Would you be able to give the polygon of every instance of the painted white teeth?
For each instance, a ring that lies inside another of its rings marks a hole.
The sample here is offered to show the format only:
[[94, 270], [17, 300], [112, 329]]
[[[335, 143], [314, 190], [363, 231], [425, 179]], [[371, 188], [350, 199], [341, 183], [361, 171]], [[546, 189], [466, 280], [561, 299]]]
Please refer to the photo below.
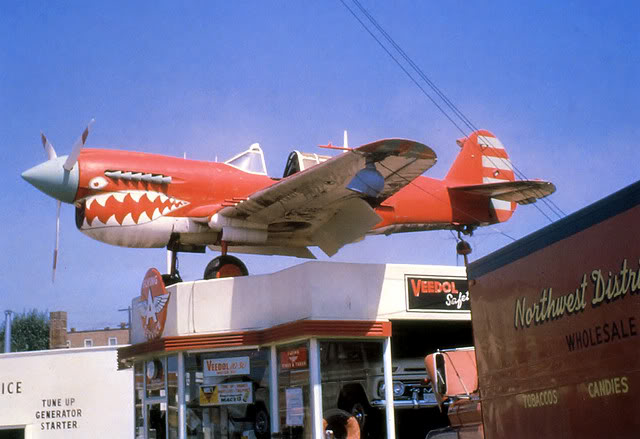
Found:
[[128, 213], [124, 218], [122, 224], [123, 226], [127, 225], [127, 226], [136, 224], [133, 219], [131, 213]]
[[123, 193], [119, 192], [117, 193], [113, 193], [114, 198], [119, 202], [122, 203], [124, 200], [126, 196], [126, 193]]
[[[120, 224], [116, 218], [117, 212], [123, 207], [111, 209], [111, 215], [104, 224], [98, 217], [94, 217], [90, 224], [85, 216], [81, 228], [85, 230], [104, 227], [127, 226], [141, 225], [155, 220], [163, 216], [167, 215], [180, 208], [190, 204], [186, 201], [177, 199], [156, 191], [150, 191], [132, 190], [134, 191], [114, 192], [105, 193], [87, 197], [84, 201], [86, 210], [96, 209], [93, 203], [97, 202], [102, 208], [106, 208], [106, 205], [111, 196], [120, 203], [124, 203], [128, 194], [133, 201], [142, 205], [146, 203], [155, 203], [159, 199], [164, 206], [155, 207], [150, 219], [148, 212], [142, 212], [136, 221], [134, 221], [132, 212], [127, 213]], [[147, 198], [142, 200], [143, 195]]]
[[95, 201], [103, 207], [105, 207], [107, 201], [110, 197], [111, 195], [110, 193], [108, 194], [97, 195], [95, 198]]
[[110, 226], [119, 226], [120, 224], [118, 223], [114, 214], [107, 220], [105, 225]]
[[138, 224], [143, 224], [151, 221], [151, 220], [146, 213], [147, 212], [142, 212], [138, 219]]
[[137, 203], [139, 202], [141, 198], [145, 193], [144, 191], [131, 191], [129, 193], [133, 200]]

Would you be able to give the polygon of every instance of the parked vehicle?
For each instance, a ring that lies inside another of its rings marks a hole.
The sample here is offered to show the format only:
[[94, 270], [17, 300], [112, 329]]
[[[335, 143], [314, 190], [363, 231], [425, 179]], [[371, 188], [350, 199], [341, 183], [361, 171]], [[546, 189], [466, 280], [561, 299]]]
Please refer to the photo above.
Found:
[[616, 193], [469, 265], [468, 269], [475, 350], [443, 351], [427, 356], [426, 361], [438, 402], [448, 409], [450, 424], [448, 428], [430, 432], [427, 438], [503, 438], [534, 439], [555, 437], [572, 438], [637, 438], [640, 428], [640, 289], [640, 181]]
[[[355, 417], [363, 432], [371, 430], [379, 430], [383, 415], [381, 409], [385, 409], [385, 394], [382, 358], [382, 347], [380, 343], [372, 342], [355, 342], [330, 341], [321, 343], [322, 394], [324, 408], [336, 408], [350, 413]], [[425, 379], [426, 370], [422, 358], [394, 358], [392, 367], [393, 373], [394, 409], [438, 407], [431, 387]]]

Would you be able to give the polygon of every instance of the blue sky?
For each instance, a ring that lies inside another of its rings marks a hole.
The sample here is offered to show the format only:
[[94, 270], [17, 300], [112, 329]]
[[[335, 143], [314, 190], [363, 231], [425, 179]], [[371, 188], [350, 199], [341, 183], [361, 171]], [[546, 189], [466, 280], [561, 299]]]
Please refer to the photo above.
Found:
[[[270, 175], [280, 176], [292, 148], [317, 153], [317, 144], [341, 143], [343, 129], [348, 129], [351, 147], [388, 137], [410, 138], [432, 146], [440, 159], [427, 175], [443, 178], [458, 150], [454, 140], [462, 136], [366, 32], [339, 0], [319, 2], [251, 1], [227, 2], [66, 2], [0, 2], [0, 102], [2, 233], [0, 309], [67, 310], [70, 325], [82, 329], [113, 326], [127, 317], [117, 309], [128, 307], [148, 267], [166, 267], [166, 251], [117, 248], [92, 240], [75, 229], [73, 207], [62, 205], [59, 266], [55, 285], [50, 280], [55, 228], [55, 202], [19, 178], [21, 172], [45, 160], [39, 136], [44, 131], [60, 154], [66, 154], [91, 118], [97, 119], [87, 146], [137, 150], [207, 160], [226, 159], [257, 141], [263, 146]], [[476, 126], [492, 130], [505, 144], [515, 165], [529, 178], [552, 180], [558, 189], [551, 199], [568, 214], [638, 180], [640, 102], [640, 9], [634, 1], [604, 2], [580, 1], [546, 2], [386, 2], [362, 0], [362, 4], [438, 87]], [[376, 237], [345, 247], [331, 261], [375, 263], [456, 264], [455, 241], [448, 231]], [[534, 206], [524, 206], [507, 223], [478, 231], [471, 240], [473, 260], [512, 242], [504, 234], [520, 238], [550, 223]], [[268, 273], [303, 261], [284, 257], [242, 256], [252, 273]], [[198, 279], [214, 252], [204, 255], [181, 255], [179, 268], [185, 279]]]

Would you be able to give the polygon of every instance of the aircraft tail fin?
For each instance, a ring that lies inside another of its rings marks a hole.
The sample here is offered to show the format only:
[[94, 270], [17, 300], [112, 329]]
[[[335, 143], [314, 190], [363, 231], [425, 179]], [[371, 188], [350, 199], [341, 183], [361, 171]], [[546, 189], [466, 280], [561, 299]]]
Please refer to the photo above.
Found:
[[506, 149], [499, 139], [490, 132], [485, 130], [477, 130], [467, 138], [456, 140], [461, 150], [449, 171], [445, 179], [451, 186], [502, 182], [515, 180], [513, 168]]
[[[507, 152], [501, 141], [493, 134], [486, 130], [477, 130], [467, 138], [456, 140], [461, 150], [445, 178], [446, 183], [450, 188], [459, 192], [473, 193], [479, 195], [477, 186], [515, 182], [515, 177], [512, 165]], [[493, 197], [490, 191], [484, 195], [490, 197], [490, 208], [496, 221], [501, 222], [507, 221], [515, 210], [517, 203]], [[470, 186], [476, 186], [475, 191], [464, 190]]]
[[490, 199], [490, 208], [496, 221], [503, 222], [509, 219], [515, 210], [517, 204], [529, 204], [554, 192], [556, 187], [550, 182], [535, 180], [516, 180], [512, 164], [505, 148], [498, 138], [488, 131], [484, 130], [477, 130], [468, 137], [457, 141], [461, 150], [445, 179], [450, 190], [474, 196], [483, 196]]

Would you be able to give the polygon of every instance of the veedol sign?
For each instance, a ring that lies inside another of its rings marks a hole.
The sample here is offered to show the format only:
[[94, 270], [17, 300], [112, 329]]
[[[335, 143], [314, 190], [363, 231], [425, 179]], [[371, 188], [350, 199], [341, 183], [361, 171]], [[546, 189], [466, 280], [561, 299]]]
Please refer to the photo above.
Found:
[[470, 309], [469, 302], [469, 296], [468, 281], [463, 278], [441, 278], [411, 275], [405, 276], [405, 282], [407, 293], [407, 311], [467, 311]]
[[220, 376], [243, 375], [250, 375], [250, 360], [248, 356], [244, 356], [242, 357], [210, 359], [204, 359], [203, 366], [203, 376], [212, 376], [216, 377]]
[[157, 269], [152, 268], [147, 271], [142, 283], [140, 297], [136, 307], [141, 318], [145, 336], [149, 340], [160, 338], [163, 332], [167, 315], [167, 303], [171, 294], [166, 289], [161, 275]]

